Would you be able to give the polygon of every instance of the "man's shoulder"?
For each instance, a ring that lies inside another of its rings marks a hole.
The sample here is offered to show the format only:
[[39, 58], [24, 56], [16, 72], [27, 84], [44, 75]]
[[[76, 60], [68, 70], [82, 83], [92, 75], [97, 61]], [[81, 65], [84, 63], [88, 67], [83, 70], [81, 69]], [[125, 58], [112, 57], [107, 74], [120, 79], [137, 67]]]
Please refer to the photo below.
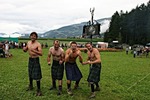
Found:
[[60, 51], [64, 51], [63, 48], [59, 47]]
[[27, 43], [31, 43], [31, 40], [27, 42]]
[[93, 48], [94, 52], [99, 52], [97, 48]]
[[31, 44], [31, 40], [27, 42], [27, 45], [30, 45]]
[[49, 48], [49, 52], [50, 51], [54, 50], [54, 46], [53, 46]]
[[68, 52], [72, 49], [69, 48], [65, 51]]
[[54, 46], [53, 46], [48, 49], [54, 49]]

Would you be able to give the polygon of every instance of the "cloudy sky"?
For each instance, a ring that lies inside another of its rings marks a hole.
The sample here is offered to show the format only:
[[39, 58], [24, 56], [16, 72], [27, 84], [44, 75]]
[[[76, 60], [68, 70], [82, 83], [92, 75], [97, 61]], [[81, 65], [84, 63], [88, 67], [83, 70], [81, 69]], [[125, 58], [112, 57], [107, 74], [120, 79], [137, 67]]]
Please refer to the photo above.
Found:
[[35, 31], [39, 33], [43, 33], [50, 30], [58, 28], [62, 26], [78, 23], [89, 21], [91, 18], [90, 10], [89, 9], [94, 7], [95, 8], [94, 15], [94, 19], [98, 19], [103, 18], [110, 17], [114, 14], [115, 10], [120, 12], [120, 10], [126, 11], [130, 11], [131, 9], [137, 7], [135, 6], [140, 5], [143, 3], [148, 4], [146, 3], [150, 0], [0, 0], [0, 33], [5, 33], [9, 34], [15, 32], [26, 33], [30, 33], [33, 31]]

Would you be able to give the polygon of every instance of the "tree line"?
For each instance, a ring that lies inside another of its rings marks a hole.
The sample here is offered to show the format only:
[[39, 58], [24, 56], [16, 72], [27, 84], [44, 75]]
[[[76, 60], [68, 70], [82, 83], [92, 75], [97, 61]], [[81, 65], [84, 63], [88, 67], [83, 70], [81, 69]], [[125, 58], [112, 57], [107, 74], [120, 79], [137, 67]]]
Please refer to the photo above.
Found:
[[115, 12], [111, 18], [111, 20], [109, 28], [104, 34], [104, 41], [107, 42], [111, 43], [113, 41], [119, 41], [119, 43], [125, 43], [131, 45], [136, 44], [140, 44], [144, 45], [149, 42], [150, 42], [150, 1], [147, 1], [149, 2], [145, 5], [144, 3], [137, 7], [133, 9], [129, 12], [126, 11], [125, 14], [121, 9], [120, 13], [117, 11]]

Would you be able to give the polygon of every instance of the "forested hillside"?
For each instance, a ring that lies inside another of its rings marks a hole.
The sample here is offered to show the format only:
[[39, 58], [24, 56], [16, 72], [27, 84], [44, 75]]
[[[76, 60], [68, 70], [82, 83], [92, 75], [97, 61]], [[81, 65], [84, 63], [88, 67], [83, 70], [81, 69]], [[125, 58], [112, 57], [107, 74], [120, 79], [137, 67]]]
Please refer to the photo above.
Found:
[[119, 41], [121, 43], [126, 43], [131, 45], [136, 44], [141, 44], [145, 45], [146, 43], [150, 42], [150, 1], [145, 5], [146, 4], [141, 4], [141, 5], [136, 7], [136, 8], [131, 10], [130, 12], [126, 12], [120, 11], [120, 13], [116, 12], [114, 14], [111, 19], [110, 25], [109, 29], [105, 33], [104, 37], [104, 41], [111, 42], [115, 40]]

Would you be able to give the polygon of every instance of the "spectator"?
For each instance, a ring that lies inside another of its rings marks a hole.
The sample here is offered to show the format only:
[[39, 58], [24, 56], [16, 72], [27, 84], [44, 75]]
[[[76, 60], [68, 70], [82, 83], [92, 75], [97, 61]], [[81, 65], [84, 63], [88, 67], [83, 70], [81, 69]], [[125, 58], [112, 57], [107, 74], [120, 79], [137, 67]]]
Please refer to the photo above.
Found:
[[0, 42], [0, 54], [2, 54], [2, 57], [5, 58], [4, 46], [3, 43]]

